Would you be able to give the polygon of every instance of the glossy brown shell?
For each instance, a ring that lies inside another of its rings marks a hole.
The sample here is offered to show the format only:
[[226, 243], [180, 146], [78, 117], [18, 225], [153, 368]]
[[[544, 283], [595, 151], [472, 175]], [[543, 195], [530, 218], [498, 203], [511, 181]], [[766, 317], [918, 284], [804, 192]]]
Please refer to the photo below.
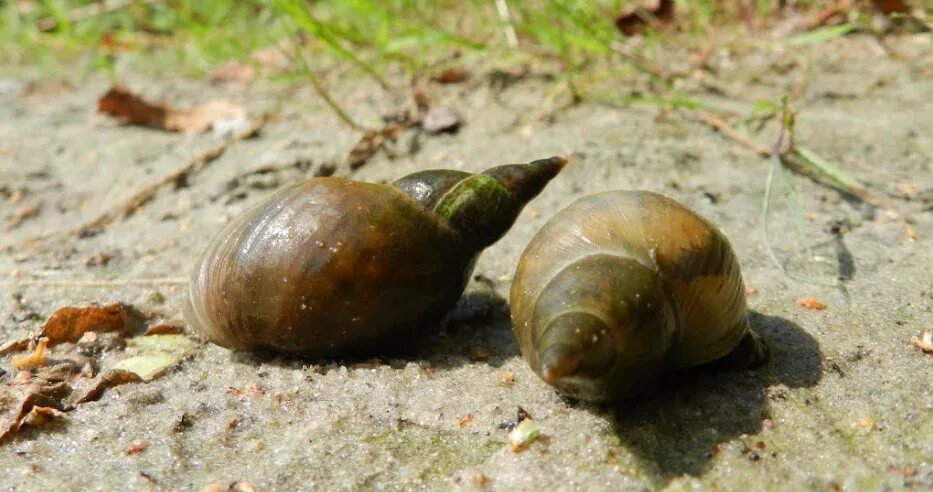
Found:
[[511, 293], [512, 325], [522, 352], [535, 372], [541, 374], [540, 357], [533, 343], [536, 304], [549, 281], [569, 266], [590, 255], [614, 255], [632, 259], [656, 274], [658, 280], [673, 302], [676, 325], [664, 362], [665, 368], [669, 370], [693, 366], [717, 359], [730, 353], [748, 331], [745, 291], [738, 262], [726, 237], [705, 219], [673, 200], [658, 194], [644, 191], [611, 191], [582, 198], [559, 213], [540, 230], [527, 247], [518, 265]]
[[394, 187], [330, 177], [309, 179], [283, 189], [236, 219], [215, 238], [200, 260], [191, 280], [187, 317], [214, 343], [233, 349], [257, 350], [269, 349], [317, 357], [345, 356], [387, 350], [402, 344], [425, 325], [436, 323], [462, 294], [476, 255], [466, 248], [457, 233], [428, 210]]

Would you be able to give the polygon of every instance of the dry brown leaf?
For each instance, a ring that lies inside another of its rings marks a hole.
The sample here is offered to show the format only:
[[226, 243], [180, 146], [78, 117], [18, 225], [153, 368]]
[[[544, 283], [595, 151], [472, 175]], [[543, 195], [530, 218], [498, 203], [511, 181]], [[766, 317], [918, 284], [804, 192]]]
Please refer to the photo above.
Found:
[[120, 86], [114, 86], [98, 101], [98, 110], [118, 118], [130, 124], [142, 125], [165, 130], [192, 134], [207, 131], [216, 122], [223, 120], [245, 120], [245, 112], [242, 107], [228, 101], [213, 101], [186, 109], [175, 109], [166, 105], [147, 102], [137, 95]]
[[926, 354], [933, 354], [933, 330], [927, 329], [923, 331], [923, 332], [920, 338], [912, 335], [910, 340], [912, 345], [919, 349]]
[[818, 299], [814, 297], [803, 297], [797, 299], [796, 303], [798, 306], [813, 310], [825, 310], [827, 307], [827, 305]]
[[808, 28], [812, 29], [819, 27], [838, 24], [846, 21], [849, 12], [855, 5], [854, 0], [837, 0], [837, 1], [818, 12], [814, 18], [808, 24]]
[[878, 10], [887, 15], [894, 14], [907, 14], [911, 11], [909, 5], [904, 0], [873, 0], [874, 5]]
[[475, 419], [473, 415], [468, 413], [462, 416], [458, 419], [458, 423], [460, 428], [464, 428], [470, 425]]
[[406, 119], [405, 121], [389, 123], [382, 129], [366, 131], [352, 148], [348, 154], [346, 161], [351, 169], [356, 169], [364, 165], [378, 152], [390, 142], [394, 140], [402, 130], [408, 128], [414, 124], [414, 120], [410, 119]]
[[140, 439], [136, 439], [125, 445], [123, 449], [124, 453], [129, 456], [135, 455], [140, 453], [144, 451], [148, 448], [148, 443], [144, 440]]
[[[44, 407], [59, 410], [65, 410], [63, 401], [71, 392], [71, 387], [64, 383], [50, 383], [29, 377], [17, 378], [0, 386], [0, 442], [10, 435], [18, 431], [35, 407]], [[40, 410], [37, 414], [48, 414], [47, 410]]]
[[45, 364], [47, 359], [46, 354], [47, 347], [49, 342], [48, 338], [43, 337], [39, 339], [37, 344], [30, 343], [30, 353], [25, 355], [13, 357], [10, 362], [13, 367], [20, 371], [28, 370], [40, 367]]
[[433, 81], [444, 84], [454, 84], [463, 82], [470, 78], [470, 72], [460, 66], [452, 66], [454, 67], [449, 67], [432, 76]]
[[174, 334], [181, 334], [185, 332], [181, 326], [169, 323], [160, 323], [149, 326], [143, 336], [157, 335]]
[[673, 0], [648, 0], [642, 5], [629, 12], [624, 13], [617, 18], [615, 22], [617, 28], [626, 36], [635, 36], [643, 33], [648, 26], [671, 25], [675, 19], [675, 4]]
[[63, 342], [77, 342], [84, 333], [91, 331], [98, 332], [118, 332], [124, 334], [129, 334], [140, 330], [143, 322], [142, 315], [132, 307], [119, 303], [103, 306], [73, 307], [59, 308], [46, 322], [42, 328], [41, 335], [47, 337], [51, 345]]
[[25, 350], [28, 348], [30, 340], [29, 338], [22, 338], [20, 339], [16, 339], [10, 340], [1, 345], [0, 346], [0, 357], [11, 353], [18, 352]]
[[79, 397], [74, 401], [79, 404], [98, 400], [106, 389], [128, 383], [142, 382], [142, 378], [138, 375], [130, 371], [115, 369], [111, 369], [101, 373], [92, 385]]
[[463, 118], [457, 111], [452, 108], [444, 106], [432, 106], [424, 114], [421, 123], [422, 128], [429, 134], [454, 133], [459, 129], [463, 122]]

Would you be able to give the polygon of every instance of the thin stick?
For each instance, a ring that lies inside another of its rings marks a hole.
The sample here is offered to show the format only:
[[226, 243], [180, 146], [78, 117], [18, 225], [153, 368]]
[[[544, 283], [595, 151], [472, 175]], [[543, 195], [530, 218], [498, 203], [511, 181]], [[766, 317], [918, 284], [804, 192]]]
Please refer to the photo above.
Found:
[[0, 282], [0, 286], [9, 287], [31, 286], [52, 287], [112, 287], [135, 286], [178, 285], [188, 285], [188, 278], [174, 277], [160, 278], [123, 279], [103, 280], [105, 279], [92, 280], [58, 280], [28, 279]]
[[131, 215], [148, 202], [153, 199], [160, 188], [167, 185], [180, 182], [188, 176], [200, 170], [223, 155], [230, 146], [239, 141], [256, 135], [271, 117], [267, 114], [252, 122], [251, 126], [232, 136], [216, 147], [198, 153], [185, 165], [179, 169], [170, 173], [142, 188], [112, 210], [103, 213], [94, 219], [68, 231], [69, 235], [83, 235], [91, 231], [101, 229], [117, 220]]
[[330, 93], [306, 59], [297, 40], [293, 38], [294, 48], [293, 58], [300, 63], [308, 77], [315, 91], [343, 122], [355, 130], [366, 132], [368, 129], [359, 123], [332, 97]]
[[495, 4], [499, 15], [504, 24], [504, 32], [508, 45], [512, 48], [516, 48], [520, 45], [517, 36], [511, 17], [510, 11], [506, 0], [495, 0]]
[[[728, 138], [741, 144], [758, 154], [759, 156], [767, 158], [771, 156], [771, 150], [766, 146], [752, 139], [729, 124], [717, 116], [706, 111], [696, 111], [697, 117], [703, 122]], [[780, 141], [783, 141], [783, 129], [782, 134]]]
[[[867, 203], [884, 208], [892, 208], [892, 204], [888, 201], [875, 195], [871, 191], [859, 184], [852, 182], [841, 183], [837, 180], [827, 178], [826, 173], [817, 171], [810, 162], [806, 151], [794, 147], [791, 141], [791, 146], [786, 150], [780, 153], [780, 160], [788, 169], [808, 177], [819, 183], [855, 197]], [[699, 110], [694, 113], [698, 119], [714, 129], [724, 136], [744, 146], [764, 158], [771, 158], [773, 152], [768, 147], [754, 140], [717, 116], [706, 111]]]

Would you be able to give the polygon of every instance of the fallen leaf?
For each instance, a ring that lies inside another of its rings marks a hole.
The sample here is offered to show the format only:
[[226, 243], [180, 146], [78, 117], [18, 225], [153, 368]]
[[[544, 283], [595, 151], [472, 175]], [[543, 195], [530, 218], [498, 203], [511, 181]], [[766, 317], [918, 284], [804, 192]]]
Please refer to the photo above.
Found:
[[427, 110], [423, 116], [421, 126], [428, 134], [452, 133], [456, 132], [462, 124], [462, 117], [457, 111], [449, 107], [443, 106], [433, 106]]
[[177, 355], [188, 355], [195, 345], [192, 340], [183, 335], [177, 334], [160, 334], [156, 335], [146, 335], [132, 338], [127, 341], [129, 346], [138, 347], [143, 352], [164, 352]]
[[366, 164], [370, 159], [390, 142], [394, 140], [402, 130], [408, 128], [414, 124], [414, 120], [409, 119], [402, 122], [393, 122], [380, 129], [366, 131], [350, 150], [346, 159], [346, 162], [351, 169], [356, 169]]
[[177, 358], [167, 353], [157, 352], [144, 355], [131, 357], [120, 361], [113, 366], [112, 369], [134, 373], [140, 377], [143, 381], [149, 381], [159, 376], [166, 370], [177, 362]]
[[11, 353], [18, 352], [25, 350], [28, 348], [30, 340], [29, 338], [22, 338], [20, 339], [16, 339], [10, 340], [1, 345], [0, 346], [0, 357]]
[[[41, 407], [64, 410], [65, 406], [63, 401], [71, 392], [71, 387], [64, 383], [50, 383], [32, 378], [28, 373], [24, 373], [28, 376], [22, 378], [18, 377], [0, 387], [0, 442], [13, 433], [17, 432], [35, 407]], [[47, 415], [49, 411], [41, 410], [37, 413]]]
[[819, 11], [813, 19], [807, 23], [807, 28], [812, 29], [830, 25], [834, 25], [842, 23], [846, 21], [850, 10], [855, 6], [854, 0], [838, 0], [835, 2]]
[[922, 334], [920, 338], [915, 336], [911, 336], [910, 343], [919, 349], [924, 353], [927, 354], [933, 354], [933, 330], [925, 329]]
[[514, 454], [524, 450], [540, 436], [540, 429], [533, 419], [526, 419], [521, 422], [509, 433], [507, 441], [508, 447]]
[[465, 68], [458, 66], [452, 66], [454, 67], [449, 67], [431, 77], [433, 81], [444, 84], [454, 84], [464, 82], [469, 78], [470, 74]]
[[60, 308], [53, 313], [42, 327], [40, 336], [48, 337], [50, 346], [63, 342], [75, 342], [81, 339], [83, 334], [90, 331], [99, 332], [118, 332], [122, 334], [134, 333], [141, 329], [143, 322], [143, 316], [132, 307], [118, 303], [104, 306], [72, 307]]
[[111, 369], [131, 372], [135, 374], [143, 381], [149, 381], [159, 376], [189, 354], [195, 344], [184, 335], [149, 335], [128, 339], [128, 346], [135, 347], [139, 350], [139, 354], [117, 362]]
[[37, 380], [43, 380], [50, 383], [65, 382], [69, 382], [73, 380], [74, 376], [82, 372], [84, 368], [78, 362], [66, 359], [65, 361], [49, 366], [40, 367], [35, 371], [34, 375]]
[[29, 413], [28, 413], [23, 420], [23, 424], [36, 425], [41, 425], [50, 421], [64, 414], [65, 413], [53, 407], [33, 406]]
[[138, 454], [144, 451], [148, 448], [148, 443], [144, 440], [138, 439], [132, 441], [124, 446], [123, 450], [126, 455], [130, 456]]
[[460, 417], [458, 420], [459, 427], [462, 428], [469, 426], [474, 420], [474, 416], [473, 415], [468, 413]]
[[11, 365], [16, 369], [20, 371], [28, 370], [38, 368], [45, 364], [46, 360], [46, 353], [49, 339], [44, 337], [39, 339], [37, 344], [30, 343], [30, 349], [31, 353], [25, 355], [13, 357], [10, 361]]
[[124, 384], [131, 383], [141, 382], [142, 380], [138, 375], [130, 371], [115, 369], [110, 369], [100, 374], [93, 384], [79, 397], [74, 401], [79, 404], [98, 400], [106, 389]]
[[796, 300], [796, 304], [807, 309], [816, 310], [825, 310], [827, 307], [827, 305], [818, 299], [813, 297], [803, 297]]
[[644, 33], [647, 26], [669, 25], [673, 23], [675, 19], [675, 5], [674, 0], [650, 0], [645, 2], [642, 6], [637, 7], [633, 10], [624, 13], [617, 18], [615, 22], [617, 28], [626, 36], [634, 36]]
[[152, 127], [165, 130], [192, 134], [207, 131], [216, 123], [227, 120], [245, 120], [245, 112], [242, 107], [228, 101], [213, 101], [186, 109], [176, 109], [165, 105], [146, 102], [139, 96], [119, 86], [114, 86], [98, 101], [98, 110], [120, 119], [127, 123]]
[[176, 334], [182, 334], [184, 331], [182, 327], [178, 325], [167, 323], [160, 323], [149, 326], [143, 336], [157, 335]]
[[874, 5], [878, 10], [887, 15], [894, 14], [909, 14], [910, 9], [906, 2], [902, 0], [873, 0]]

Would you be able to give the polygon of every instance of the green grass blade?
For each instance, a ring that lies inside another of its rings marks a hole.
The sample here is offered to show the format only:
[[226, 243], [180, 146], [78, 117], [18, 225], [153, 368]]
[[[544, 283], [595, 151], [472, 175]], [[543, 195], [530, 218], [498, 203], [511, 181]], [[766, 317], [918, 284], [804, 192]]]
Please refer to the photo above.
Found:
[[845, 35], [854, 30], [856, 26], [850, 23], [816, 29], [790, 38], [782, 43], [789, 46], [796, 46], [817, 44], [831, 40]]

